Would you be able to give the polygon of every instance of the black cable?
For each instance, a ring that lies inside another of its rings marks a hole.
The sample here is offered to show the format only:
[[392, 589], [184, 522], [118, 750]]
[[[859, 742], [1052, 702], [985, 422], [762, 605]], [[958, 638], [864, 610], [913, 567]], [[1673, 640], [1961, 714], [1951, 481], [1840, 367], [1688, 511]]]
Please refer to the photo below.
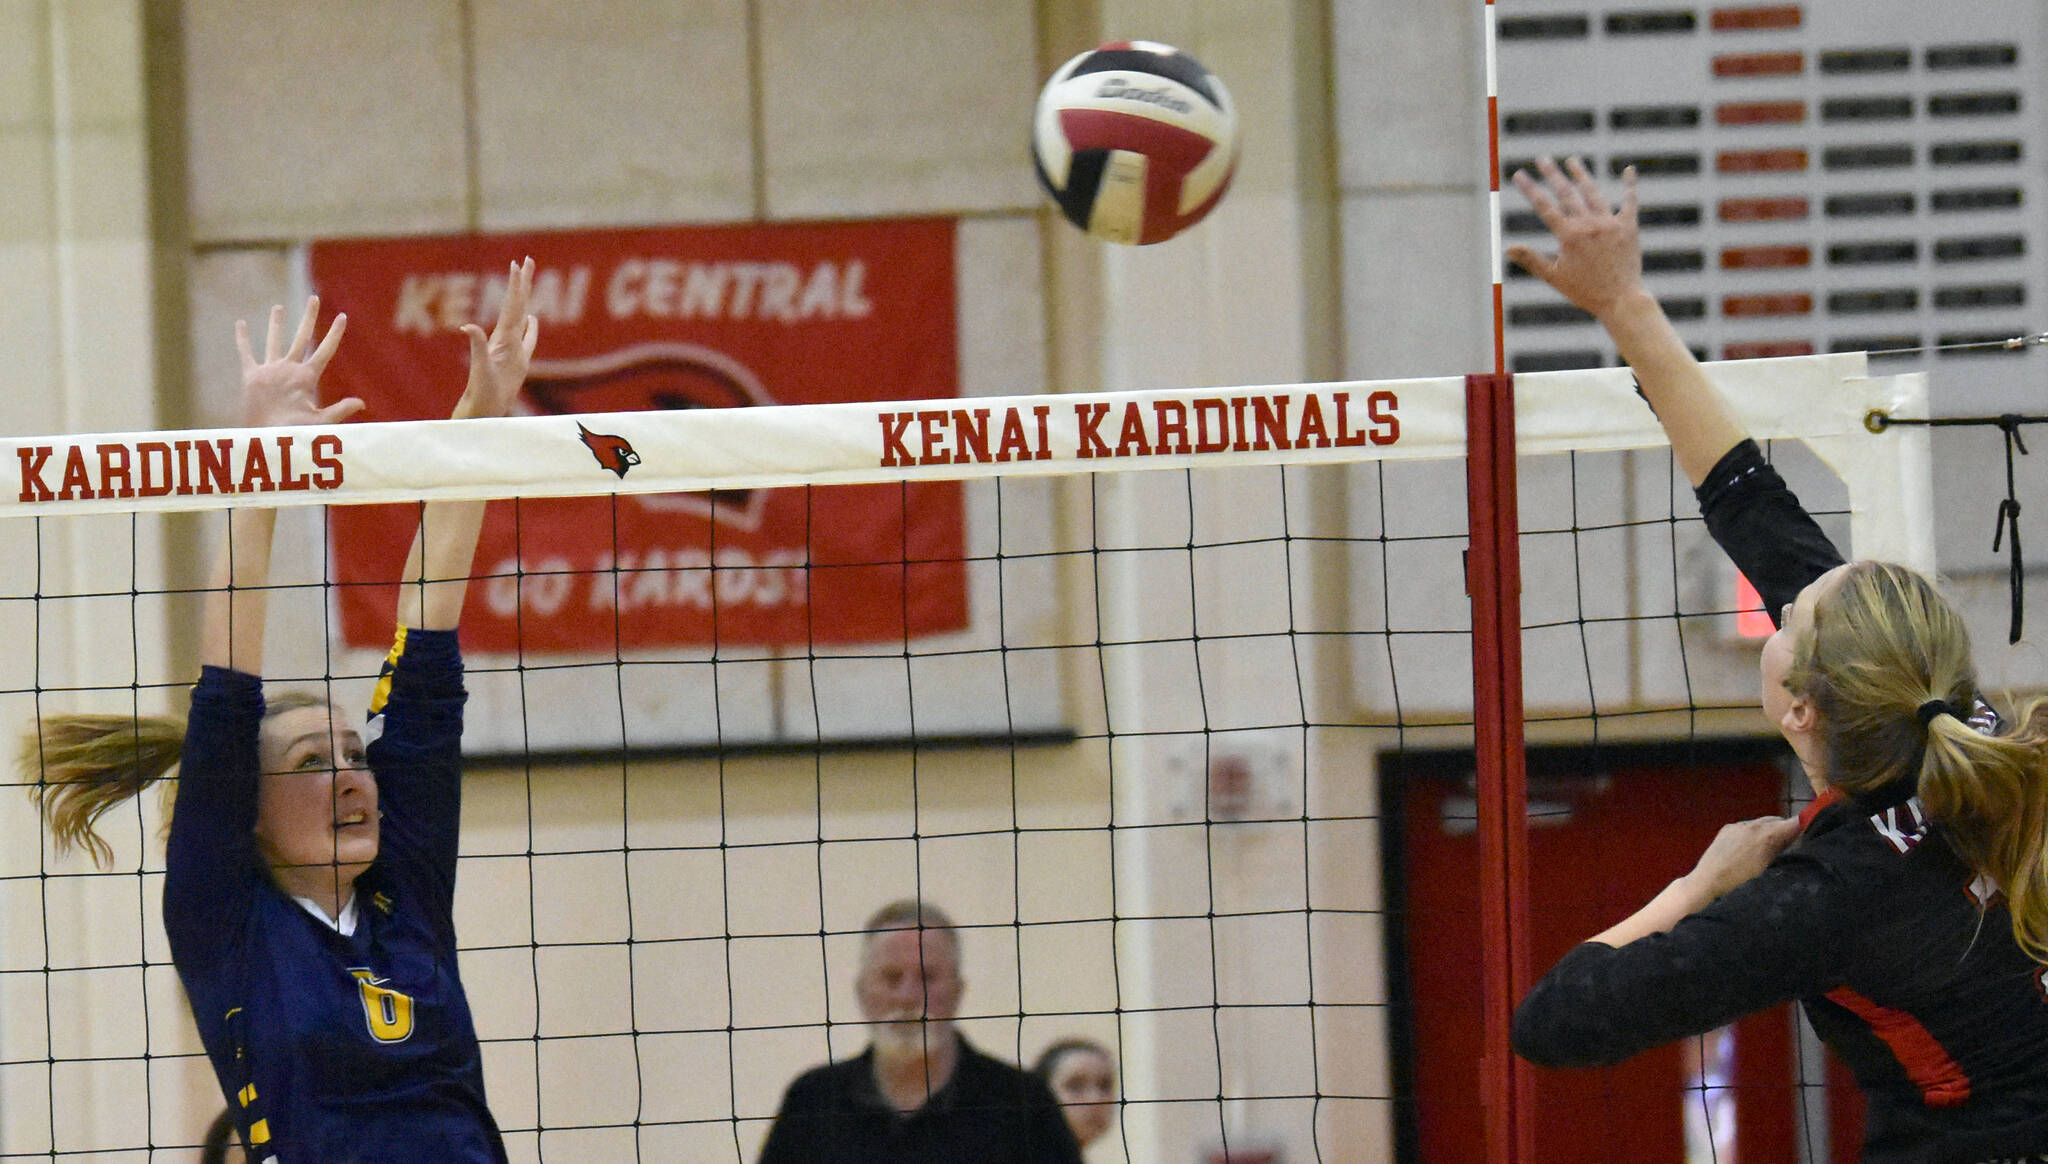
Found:
[[[1865, 416], [1865, 428], [1874, 433], [1881, 433], [1891, 426], [1949, 427], [1994, 426], [2002, 430], [2005, 446], [2007, 495], [1999, 504], [1992, 548], [1995, 554], [2005, 547], [2009, 557], [2009, 580], [2010, 602], [2009, 643], [2016, 643], [2022, 638], [2024, 613], [2024, 566], [2019, 519], [2022, 507], [2016, 492], [2015, 454], [2030, 455], [2020, 434], [2020, 427], [2030, 424], [2048, 424], [2048, 416], [2009, 413], [1993, 416], [1928, 418], [1924, 419], [1891, 417], [1879, 410], [1872, 410]], [[2008, 530], [2011, 537], [2006, 547]]]
[[1992, 550], [1998, 553], [2003, 535], [2010, 529], [2009, 578], [2011, 600], [2009, 635], [2009, 643], [2017, 643], [2022, 635], [2024, 598], [2023, 560], [2019, 520], [2021, 505], [2016, 496], [2014, 454], [2015, 447], [2022, 456], [2028, 453], [2019, 433], [2021, 418], [2010, 414], [1999, 419], [1999, 426], [2004, 434], [2008, 496], [2000, 503]]
[[1894, 426], [1943, 427], [2000, 427], [2048, 423], [2048, 415], [2027, 415], [2007, 413], [1994, 416], [1974, 416], [1923, 418], [1894, 417], [1875, 409], [1865, 415], [1865, 428], [1872, 433], [1881, 433]]

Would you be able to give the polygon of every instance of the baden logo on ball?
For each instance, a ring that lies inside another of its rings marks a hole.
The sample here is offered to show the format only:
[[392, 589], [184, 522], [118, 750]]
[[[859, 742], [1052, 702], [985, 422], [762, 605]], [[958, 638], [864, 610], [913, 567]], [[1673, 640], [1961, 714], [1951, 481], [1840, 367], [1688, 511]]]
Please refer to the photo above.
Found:
[[1070, 221], [1097, 237], [1116, 243], [1143, 245], [1168, 240], [1203, 219], [1221, 199], [1233, 175], [1237, 154], [1235, 109], [1223, 84], [1191, 56], [1168, 45], [1143, 41], [1112, 42], [1072, 58], [1051, 77], [1038, 98], [1033, 129], [1033, 157], [1038, 178]]

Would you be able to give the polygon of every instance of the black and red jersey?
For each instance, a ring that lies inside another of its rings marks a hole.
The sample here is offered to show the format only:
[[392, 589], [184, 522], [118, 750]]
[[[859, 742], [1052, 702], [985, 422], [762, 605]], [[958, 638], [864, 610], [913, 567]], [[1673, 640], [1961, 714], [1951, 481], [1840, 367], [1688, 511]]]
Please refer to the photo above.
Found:
[[[2020, 951], [1998, 889], [1959, 859], [1909, 787], [1893, 786], [1856, 800], [1831, 793], [1807, 809], [1803, 835], [1762, 873], [1669, 930], [1616, 948], [1589, 942], [1571, 951], [1534, 988], [1515, 1014], [1513, 1040], [1518, 1054], [1546, 1066], [1602, 1066], [1790, 1000], [1799, 1000], [1815, 1030], [1852, 1071], [1868, 1099], [1863, 1159], [1869, 1164], [1990, 1161], [2048, 1156], [2048, 970]], [[1773, 614], [1841, 557], [1750, 441], [1726, 455], [1699, 490], [1709, 529], [1756, 586]]]

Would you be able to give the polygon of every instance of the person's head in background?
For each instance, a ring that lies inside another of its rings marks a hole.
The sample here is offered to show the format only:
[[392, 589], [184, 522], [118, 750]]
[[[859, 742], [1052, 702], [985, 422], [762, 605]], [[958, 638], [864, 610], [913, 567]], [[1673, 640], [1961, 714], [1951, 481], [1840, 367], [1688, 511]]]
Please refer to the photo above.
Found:
[[964, 988], [957, 939], [951, 919], [939, 907], [908, 898], [884, 906], [868, 918], [856, 991], [863, 1014], [872, 1027], [872, 1037], [878, 1051], [923, 1053], [950, 1037]]
[[210, 1125], [201, 1144], [200, 1164], [246, 1164], [248, 1158], [236, 1134], [231, 1111], [223, 1110]]
[[1106, 1133], [1113, 1121], [1118, 1092], [1115, 1058], [1107, 1048], [1089, 1039], [1074, 1038], [1056, 1042], [1041, 1054], [1033, 1070], [1061, 1104], [1070, 1128], [1081, 1145], [1085, 1148]]

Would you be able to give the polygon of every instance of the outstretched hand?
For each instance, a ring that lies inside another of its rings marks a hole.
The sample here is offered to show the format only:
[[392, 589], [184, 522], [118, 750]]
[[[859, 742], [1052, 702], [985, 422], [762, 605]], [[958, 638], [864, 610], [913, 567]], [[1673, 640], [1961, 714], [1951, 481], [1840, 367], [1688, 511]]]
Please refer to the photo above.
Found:
[[237, 320], [236, 335], [243, 375], [242, 424], [248, 428], [339, 423], [363, 409], [365, 402], [352, 396], [323, 407], [319, 405], [319, 380], [345, 332], [346, 315], [338, 315], [317, 347], [309, 348], [318, 322], [319, 298], [309, 297], [301, 321], [287, 348], [284, 344], [284, 310], [282, 305], [271, 308], [263, 361], [255, 360], [246, 320]]
[[[399, 625], [426, 630], [449, 630], [459, 626], [486, 506], [483, 501], [428, 501], [423, 508], [418, 531], [404, 567], [396, 615]], [[531, 257], [511, 266], [497, 321], [489, 335], [472, 323], [462, 328], [469, 341], [470, 363], [466, 387], [451, 416], [456, 419], [505, 416], [510, 412], [523, 385], [538, 338], [538, 320], [527, 312], [535, 267]]]
[[512, 264], [499, 316], [489, 336], [477, 324], [465, 324], [462, 329], [469, 341], [470, 354], [468, 381], [452, 416], [457, 418], [506, 416], [510, 412], [527, 375], [538, 337], [539, 326], [536, 317], [527, 313], [535, 264], [530, 256], [521, 263]]
[[1575, 305], [1600, 318], [1625, 297], [1644, 288], [1637, 216], [1636, 174], [1632, 166], [1624, 172], [1620, 206], [1611, 208], [1594, 178], [1578, 158], [1569, 158], [1563, 171], [1547, 156], [1536, 162], [1542, 181], [1519, 169], [1512, 179], [1558, 242], [1558, 253], [1548, 256], [1522, 244], [1507, 248], [1507, 258], [1555, 288]]

